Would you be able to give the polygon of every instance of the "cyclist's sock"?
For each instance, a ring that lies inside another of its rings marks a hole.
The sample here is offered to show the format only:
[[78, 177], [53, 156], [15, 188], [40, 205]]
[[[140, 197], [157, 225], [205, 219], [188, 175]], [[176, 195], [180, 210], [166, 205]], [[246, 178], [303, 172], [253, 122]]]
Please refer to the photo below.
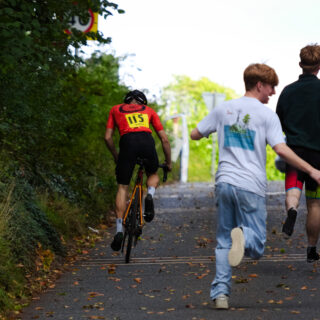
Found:
[[154, 197], [155, 191], [155, 187], [148, 187], [148, 194], [151, 194], [152, 197]]
[[116, 221], [117, 233], [119, 232], [123, 232], [123, 227], [122, 220], [123, 222], [122, 218], [117, 218]]

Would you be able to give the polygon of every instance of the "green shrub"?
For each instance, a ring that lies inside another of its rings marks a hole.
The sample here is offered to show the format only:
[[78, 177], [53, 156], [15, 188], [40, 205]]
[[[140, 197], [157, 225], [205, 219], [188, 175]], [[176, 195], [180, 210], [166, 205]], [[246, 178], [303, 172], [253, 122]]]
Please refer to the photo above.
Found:
[[72, 237], [81, 235], [85, 233], [85, 228], [86, 220], [85, 213], [78, 207], [71, 203], [64, 197], [58, 194], [51, 196], [46, 193], [39, 196], [38, 199], [39, 206], [43, 212], [45, 212], [47, 218], [50, 224], [67, 240], [72, 238]]
[[36, 202], [36, 196], [34, 190], [27, 182], [22, 179], [16, 178], [11, 198], [7, 200], [11, 202], [11, 210], [8, 211], [6, 215], [6, 227], [2, 232], [3, 236], [9, 243], [13, 260], [17, 263], [21, 263], [28, 269], [32, 269], [34, 266], [34, 258], [39, 242], [43, 247], [50, 248], [57, 254], [64, 254], [64, 249], [61, 243], [59, 235], [49, 222], [44, 212], [39, 207]]

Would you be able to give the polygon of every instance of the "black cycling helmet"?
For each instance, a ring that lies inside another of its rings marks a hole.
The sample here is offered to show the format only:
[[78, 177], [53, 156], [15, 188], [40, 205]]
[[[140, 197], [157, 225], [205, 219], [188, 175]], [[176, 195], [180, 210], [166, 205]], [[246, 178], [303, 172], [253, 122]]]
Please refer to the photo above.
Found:
[[144, 93], [138, 90], [134, 90], [129, 92], [128, 92], [124, 99], [124, 103], [128, 104], [129, 103], [134, 99], [141, 104], [147, 105], [145, 104], [149, 103], [147, 101], [147, 99]]

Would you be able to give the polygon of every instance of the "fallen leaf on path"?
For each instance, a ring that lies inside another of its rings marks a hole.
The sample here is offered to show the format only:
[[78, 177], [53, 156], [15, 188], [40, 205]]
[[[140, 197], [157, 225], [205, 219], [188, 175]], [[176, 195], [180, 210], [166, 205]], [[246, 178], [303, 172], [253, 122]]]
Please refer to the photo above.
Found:
[[236, 283], [238, 284], [243, 283], [248, 283], [248, 279], [246, 278], [238, 278], [240, 279], [236, 279], [235, 282]]
[[48, 311], [50, 312], [46, 312], [46, 316], [49, 317], [53, 317], [54, 313], [53, 311]]
[[[114, 265], [108, 265], [108, 274], [115, 274], [116, 272], [116, 266]], [[100, 269], [103, 270], [107, 268], [103, 267]]]
[[300, 314], [301, 312], [297, 310], [291, 310], [290, 313], [295, 314]]
[[112, 277], [108, 277], [108, 280], [111, 280], [117, 282], [121, 281], [121, 279], [120, 278]]
[[209, 274], [207, 273], [205, 273], [199, 276], [197, 276], [197, 279], [201, 279]]
[[103, 293], [95, 292], [88, 292], [88, 293], [90, 296], [91, 297], [104, 296], [104, 294]]

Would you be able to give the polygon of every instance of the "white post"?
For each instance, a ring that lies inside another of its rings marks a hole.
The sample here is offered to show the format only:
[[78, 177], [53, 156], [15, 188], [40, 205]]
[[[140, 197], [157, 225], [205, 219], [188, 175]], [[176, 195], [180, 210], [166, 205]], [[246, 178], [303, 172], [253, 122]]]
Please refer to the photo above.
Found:
[[170, 116], [166, 119], [182, 118], [182, 140], [181, 157], [180, 178], [180, 182], [187, 182], [188, 178], [188, 171], [189, 151], [189, 143], [188, 130], [186, 116], [185, 114], [175, 114], [177, 115]]
[[186, 117], [184, 114], [181, 114], [182, 119], [182, 123], [183, 141], [182, 149], [181, 162], [181, 182], [187, 182], [188, 178], [188, 170], [189, 150], [189, 141], [187, 124]]
[[[202, 96], [208, 109], [209, 113], [213, 110], [213, 108], [222, 103], [225, 99], [225, 94], [221, 93], [217, 93], [203, 92]], [[212, 154], [211, 173], [212, 181], [216, 180], [215, 179], [216, 165], [216, 133], [212, 133]]]

